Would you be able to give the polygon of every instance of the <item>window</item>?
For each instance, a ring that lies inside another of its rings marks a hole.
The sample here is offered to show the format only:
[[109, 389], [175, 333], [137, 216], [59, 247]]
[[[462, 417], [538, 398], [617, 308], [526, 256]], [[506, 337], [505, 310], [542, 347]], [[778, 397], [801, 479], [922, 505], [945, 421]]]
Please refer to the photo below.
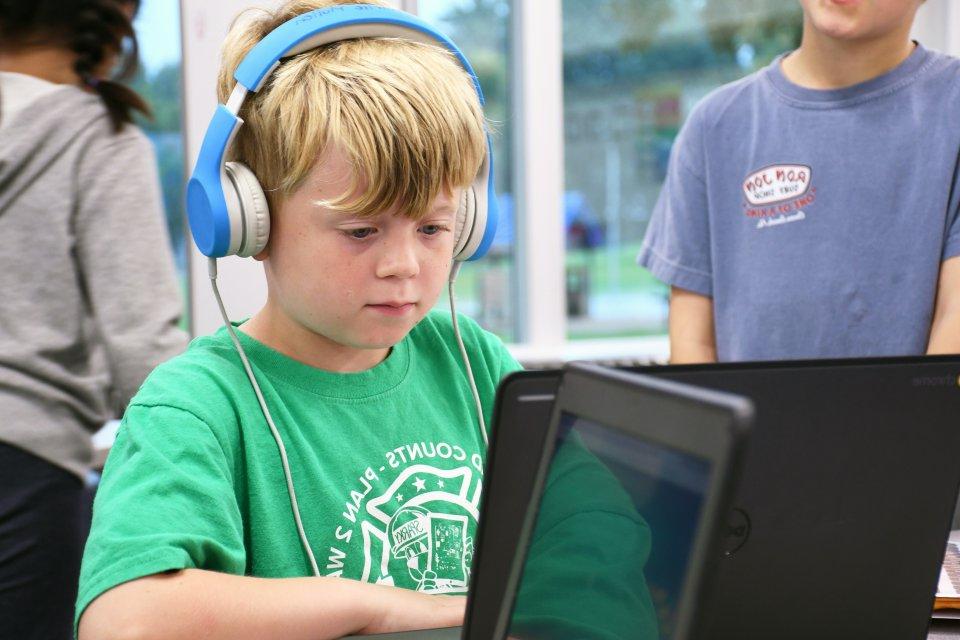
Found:
[[567, 332], [569, 339], [660, 334], [666, 332], [668, 289], [635, 261], [665, 174], [672, 143], [691, 108], [712, 89], [766, 66], [776, 55], [798, 46], [803, 19], [798, 3], [771, 0], [563, 0], [563, 57], [565, 188], [563, 203], [566, 245]]
[[168, 229], [184, 303], [184, 329], [189, 317], [189, 303], [187, 249], [184, 202], [184, 155], [181, 106], [181, 45], [179, 3], [166, 0], [143, 0], [134, 24], [140, 51], [140, 68], [132, 86], [149, 104], [153, 112], [153, 119], [140, 118], [137, 122], [154, 145]]
[[[515, 236], [512, 170], [509, 89], [509, 40], [510, 0], [418, 0], [416, 12], [454, 41], [467, 57], [480, 81], [486, 102], [485, 113], [493, 128], [494, 179], [498, 195], [500, 218], [497, 234], [487, 255], [478, 261], [464, 264], [456, 284], [458, 309], [476, 320], [485, 328], [496, 333], [507, 342], [515, 337]], [[448, 302], [445, 295], [439, 304], [446, 306]]]

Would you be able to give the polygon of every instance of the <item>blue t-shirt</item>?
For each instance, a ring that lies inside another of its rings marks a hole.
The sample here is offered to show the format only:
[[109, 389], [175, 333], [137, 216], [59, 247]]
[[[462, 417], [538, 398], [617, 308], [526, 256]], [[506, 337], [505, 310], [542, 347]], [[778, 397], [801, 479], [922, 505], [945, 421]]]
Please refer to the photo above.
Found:
[[713, 92], [692, 111], [673, 148], [667, 176], [646, 235], [638, 261], [666, 283], [713, 298], [717, 356], [723, 361], [917, 354], [925, 353], [933, 314], [941, 261], [960, 255], [958, 160], [960, 153], [960, 60], [917, 47], [896, 69], [866, 82], [838, 90], [810, 90], [793, 84], [782, 74], [779, 57], [767, 68]]

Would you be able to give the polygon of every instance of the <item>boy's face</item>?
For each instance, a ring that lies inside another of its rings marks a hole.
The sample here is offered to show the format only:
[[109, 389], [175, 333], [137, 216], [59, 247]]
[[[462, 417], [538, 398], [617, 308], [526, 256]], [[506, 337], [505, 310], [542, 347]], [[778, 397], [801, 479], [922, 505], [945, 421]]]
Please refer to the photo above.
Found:
[[383, 349], [398, 343], [434, 305], [446, 283], [452, 263], [455, 215], [460, 191], [439, 194], [426, 216], [418, 222], [399, 215], [396, 207], [369, 219], [337, 212], [316, 203], [320, 200], [333, 200], [348, 190], [353, 170], [345, 156], [331, 145], [296, 192], [286, 199], [271, 216], [271, 231], [268, 246], [257, 258], [265, 260], [270, 304], [286, 325], [310, 331], [319, 340], [354, 349]]
[[909, 28], [920, 5], [922, 0], [800, 0], [806, 17], [807, 24], [823, 34], [837, 39], [848, 40], [872, 39], [887, 35], [900, 29]]

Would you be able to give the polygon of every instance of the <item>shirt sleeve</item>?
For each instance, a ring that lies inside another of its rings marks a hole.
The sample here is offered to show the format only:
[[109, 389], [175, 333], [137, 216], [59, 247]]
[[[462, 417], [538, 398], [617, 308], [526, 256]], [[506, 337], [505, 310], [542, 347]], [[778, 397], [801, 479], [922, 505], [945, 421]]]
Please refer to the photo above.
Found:
[[91, 531], [84, 552], [75, 617], [75, 627], [86, 607], [99, 595], [124, 582], [170, 570], [199, 568], [241, 575], [245, 572], [246, 559], [241, 512], [234, 488], [232, 460], [207, 424], [191, 413], [178, 408], [133, 404], [128, 409], [108, 459], [95, 501]]
[[942, 262], [954, 257], [960, 256], [960, 204], [952, 210], [952, 219], [949, 219], [947, 224], [946, 235], [942, 257]]
[[671, 151], [666, 178], [651, 217], [637, 262], [664, 283], [711, 297], [713, 288], [708, 210], [708, 197], [703, 168], [702, 138], [699, 111], [695, 109], [678, 136]]
[[652, 640], [658, 638], [656, 615], [644, 572], [651, 551], [652, 539], [650, 529], [615, 476], [574, 437], [569, 437], [557, 451], [551, 463], [523, 570], [523, 577], [511, 621], [510, 634], [526, 638], [572, 638], [595, 639], [633, 638]]
[[157, 168], [152, 145], [140, 131], [128, 126], [121, 134], [96, 137], [91, 141], [80, 162], [77, 177], [80, 196], [75, 217], [76, 251], [82, 282], [87, 293], [100, 338], [105, 346], [110, 369], [114, 410], [119, 415], [154, 366], [184, 350], [187, 334], [178, 327], [183, 312], [180, 291], [177, 283], [159, 189]]

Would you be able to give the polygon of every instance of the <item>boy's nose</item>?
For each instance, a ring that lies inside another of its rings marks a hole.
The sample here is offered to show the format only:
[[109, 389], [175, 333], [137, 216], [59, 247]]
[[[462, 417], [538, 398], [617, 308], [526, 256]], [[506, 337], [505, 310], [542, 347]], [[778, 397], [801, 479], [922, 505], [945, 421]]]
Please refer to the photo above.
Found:
[[417, 255], [415, 243], [410, 241], [388, 241], [384, 241], [383, 252], [377, 266], [377, 276], [381, 278], [395, 277], [400, 278], [408, 278], [416, 276], [420, 270], [419, 259]]

